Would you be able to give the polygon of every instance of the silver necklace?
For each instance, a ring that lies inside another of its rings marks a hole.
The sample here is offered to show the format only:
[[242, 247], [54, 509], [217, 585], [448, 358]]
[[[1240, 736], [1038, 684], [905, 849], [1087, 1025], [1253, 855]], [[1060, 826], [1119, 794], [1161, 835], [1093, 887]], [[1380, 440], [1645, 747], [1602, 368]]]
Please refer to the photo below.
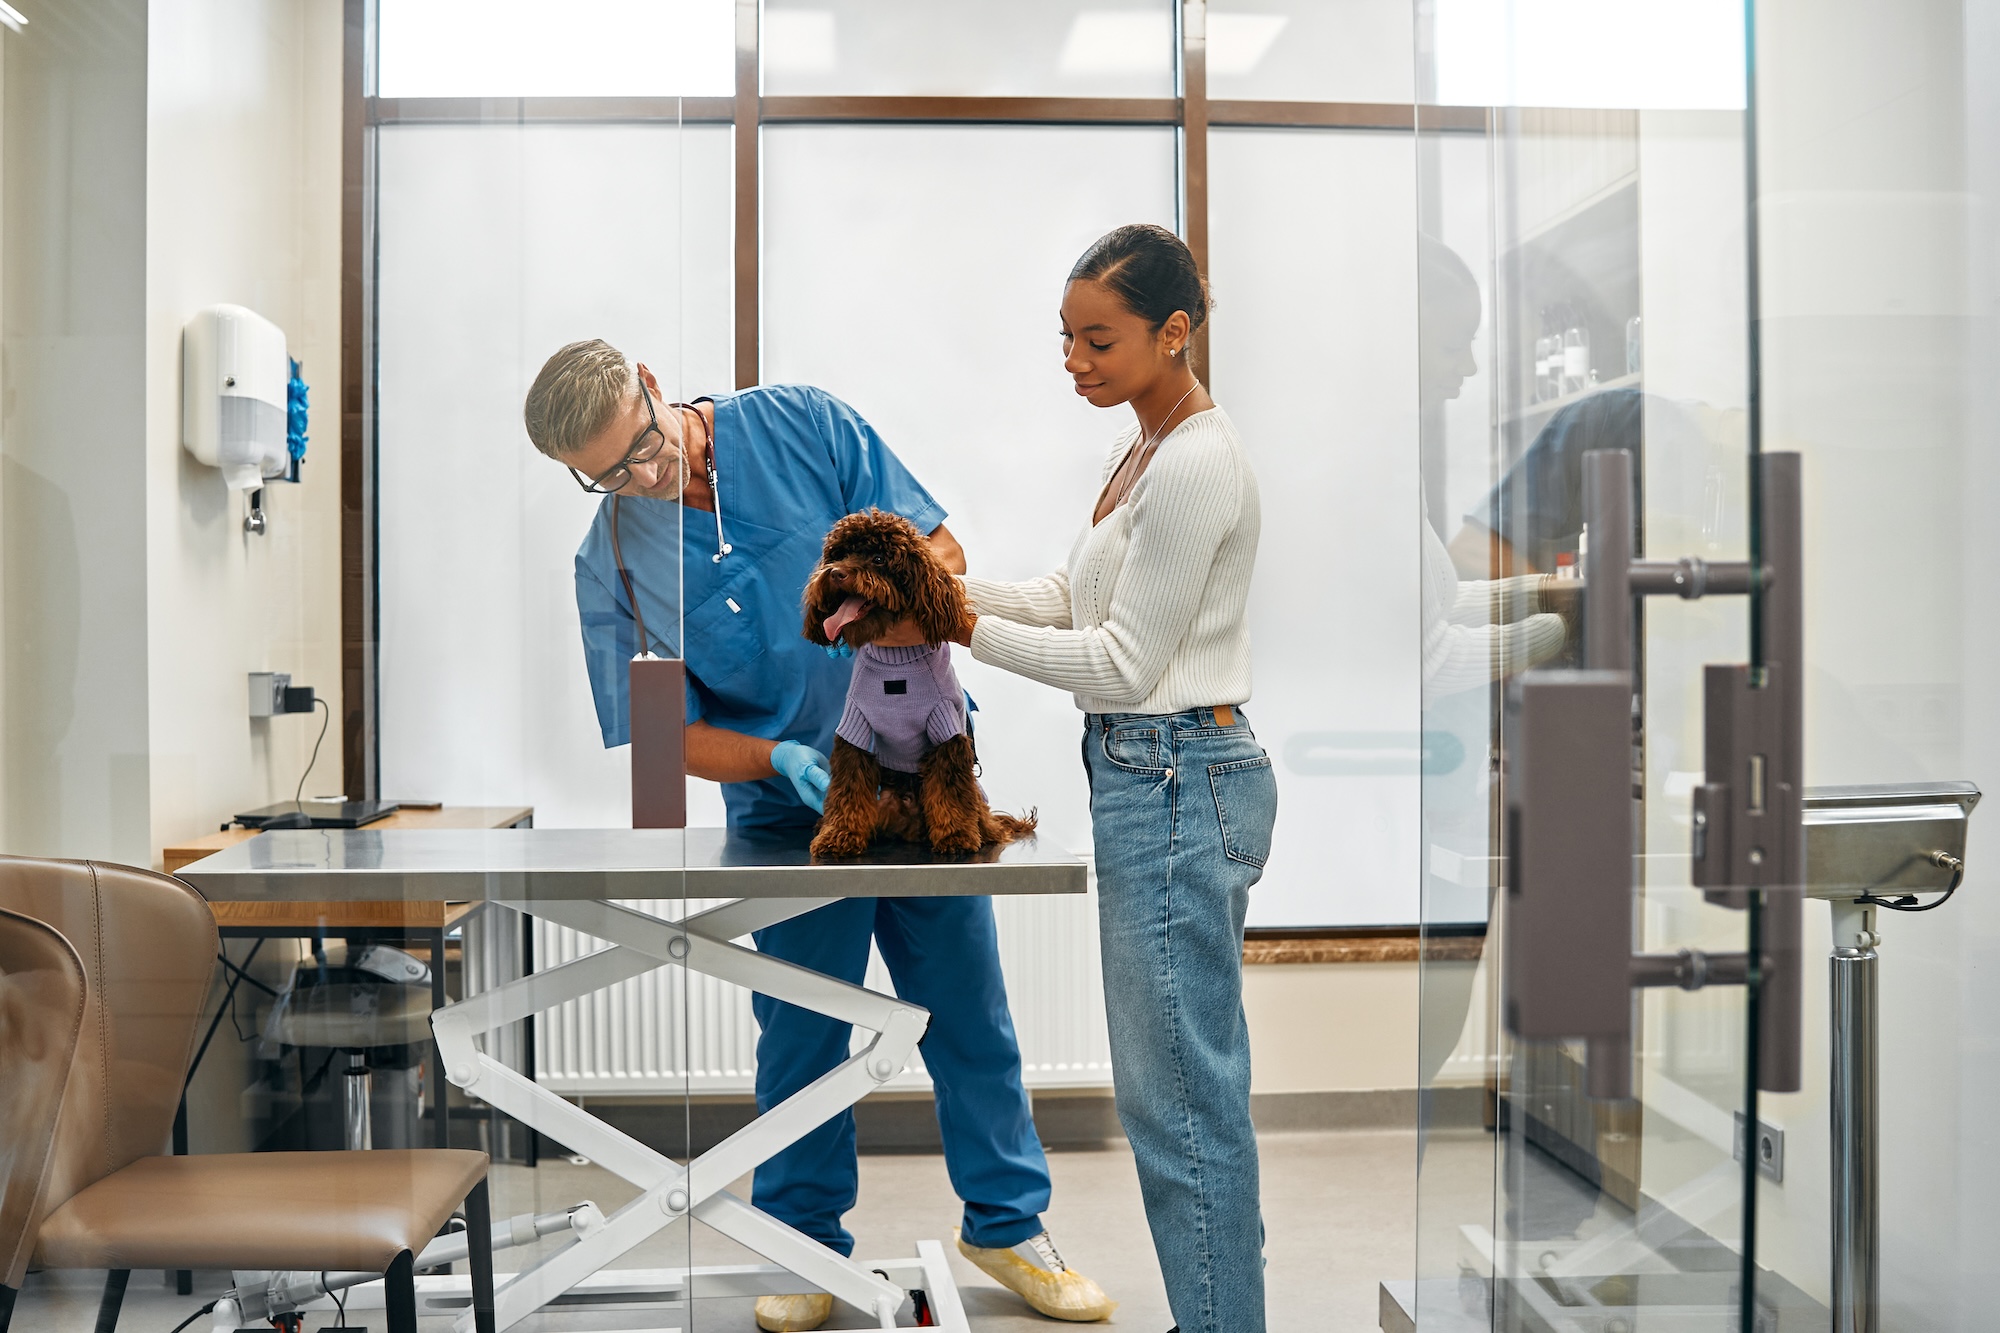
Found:
[[1201, 385], [1197, 379], [1176, 402], [1163, 419], [1160, 427], [1142, 447], [1126, 481], [1115, 498], [1112, 508], [1113, 512], [1123, 504], [1167, 431], [1167, 425], [1179, 407]]

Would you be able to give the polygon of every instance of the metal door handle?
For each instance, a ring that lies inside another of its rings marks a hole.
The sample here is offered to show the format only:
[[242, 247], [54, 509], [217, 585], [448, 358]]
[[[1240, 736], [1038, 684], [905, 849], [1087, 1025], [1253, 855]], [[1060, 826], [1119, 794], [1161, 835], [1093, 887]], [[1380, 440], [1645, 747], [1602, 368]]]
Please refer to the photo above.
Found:
[[[1584, 567], [1584, 671], [1528, 671], [1509, 689], [1508, 724], [1513, 765], [1507, 834], [1510, 944], [1506, 954], [1506, 1016], [1511, 1031], [1531, 1039], [1585, 1039], [1590, 1095], [1618, 1099], [1631, 1096], [1632, 988], [1654, 985], [1752, 984], [1758, 1000], [1758, 1080], [1763, 1091], [1796, 1091], [1800, 1085], [1800, 893], [1804, 864], [1800, 802], [1802, 767], [1802, 635], [1799, 455], [1766, 453], [1756, 460], [1763, 562], [1639, 561], [1633, 556], [1632, 461], [1629, 451], [1598, 450], [1583, 455], [1583, 499], [1592, 536]], [[1759, 910], [1754, 954], [1686, 956], [1632, 953], [1632, 876], [1636, 790], [1633, 719], [1634, 597], [1745, 595], [1762, 599], [1763, 665], [1709, 666], [1704, 681], [1705, 783], [1694, 792], [1693, 877], [1712, 903]]]

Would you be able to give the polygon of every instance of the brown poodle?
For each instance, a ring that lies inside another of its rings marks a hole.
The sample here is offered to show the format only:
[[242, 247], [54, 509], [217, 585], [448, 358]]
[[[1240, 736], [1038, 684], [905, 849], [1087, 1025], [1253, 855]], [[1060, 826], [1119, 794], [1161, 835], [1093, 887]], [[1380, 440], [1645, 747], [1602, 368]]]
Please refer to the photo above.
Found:
[[[964, 694], [952, 667], [949, 643], [967, 617], [962, 587], [937, 559], [927, 540], [907, 519], [875, 509], [841, 518], [825, 538], [821, 563], [809, 581], [804, 596], [804, 637], [825, 647], [842, 638], [856, 651], [855, 669], [831, 758], [831, 783], [811, 853], [817, 857], [856, 857], [879, 839], [927, 842], [938, 853], [960, 854], [1027, 836], [1036, 827], [1033, 812], [1025, 819], [992, 812], [979, 786]], [[914, 624], [927, 642], [916, 647], [886, 647], [875, 642], [905, 619]]]

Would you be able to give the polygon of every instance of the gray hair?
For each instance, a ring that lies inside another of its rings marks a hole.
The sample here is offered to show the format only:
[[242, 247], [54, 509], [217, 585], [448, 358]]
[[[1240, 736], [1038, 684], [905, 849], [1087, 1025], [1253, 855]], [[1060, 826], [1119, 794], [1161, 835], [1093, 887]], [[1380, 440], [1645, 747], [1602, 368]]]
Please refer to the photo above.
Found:
[[614, 418], [633, 381], [633, 370], [625, 355], [600, 338], [566, 344], [547, 360], [532, 384], [524, 405], [524, 421], [530, 440], [542, 453], [559, 460], [580, 450]]

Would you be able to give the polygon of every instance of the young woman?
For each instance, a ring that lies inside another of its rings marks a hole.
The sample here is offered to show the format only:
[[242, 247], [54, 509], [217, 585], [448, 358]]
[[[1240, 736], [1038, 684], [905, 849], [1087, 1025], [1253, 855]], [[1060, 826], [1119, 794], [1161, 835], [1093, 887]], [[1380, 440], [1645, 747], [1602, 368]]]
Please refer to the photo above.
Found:
[[1241, 997], [1241, 958], [1248, 894], [1268, 857], [1276, 808], [1273, 768], [1241, 710], [1252, 685], [1246, 603], [1261, 522], [1257, 484], [1236, 432], [1188, 367], [1188, 344], [1209, 310], [1205, 287], [1187, 247], [1163, 227], [1129, 225], [1104, 236], [1071, 271], [1060, 308], [1066, 361], [1078, 394], [1101, 409], [1130, 404], [1136, 418], [1110, 453], [1101, 490], [1063, 569], [1024, 584], [965, 579], [976, 616], [961, 639], [979, 660], [1073, 692], [1085, 718], [1083, 757], [1090, 783], [1104, 974], [1118, 1109], [1136, 1158], [1148, 1218], [1174, 1317], [1186, 1333], [1261, 1333], [1264, 1317], [1257, 1151], [1249, 1112], [1250, 1054]]

